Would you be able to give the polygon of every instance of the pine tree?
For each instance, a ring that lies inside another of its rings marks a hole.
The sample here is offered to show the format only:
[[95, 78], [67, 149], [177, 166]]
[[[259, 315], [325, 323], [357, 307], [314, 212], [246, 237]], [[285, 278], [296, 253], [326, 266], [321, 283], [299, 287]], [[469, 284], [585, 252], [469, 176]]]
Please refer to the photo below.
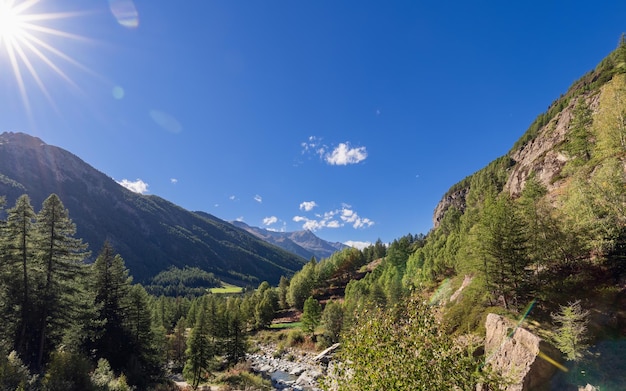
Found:
[[97, 352], [97, 356], [106, 359], [115, 371], [119, 371], [126, 363], [129, 354], [128, 347], [131, 341], [130, 333], [125, 324], [126, 319], [129, 315], [129, 296], [132, 280], [121, 256], [115, 253], [111, 245], [107, 240], [92, 267], [94, 298], [94, 305], [96, 309], [95, 334], [92, 347]]
[[128, 296], [128, 312], [125, 322], [125, 326], [129, 333], [131, 342], [127, 348], [128, 356], [126, 368], [126, 373], [130, 383], [141, 388], [145, 388], [147, 384], [156, 381], [162, 374], [161, 365], [164, 356], [163, 351], [165, 346], [164, 335], [156, 329], [153, 325], [151, 313], [149, 307], [149, 295], [141, 285], [137, 284], [131, 287]]
[[37, 258], [43, 271], [43, 286], [39, 293], [37, 311], [39, 322], [39, 337], [37, 358], [35, 364], [35, 368], [42, 368], [45, 353], [60, 340], [64, 330], [70, 325], [74, 324], [78, 314], [78, 300], [83, 292], [80, 279], [84, 276], [85, 270], [84, 259], [88, 256], [87, 247], [80, 239], [74, 238], [76, 229], [61, 201], [57, 195], [52, 194], [43, 203], [41, 211], [37, 214], [35, 248]]
[[9, 289], [4, 308], [11, 313], [13, 308], [19, 308], [19, 314], [5, 313], [3, 317], [10, 324], [9, 319], [17, 318], [14, 348], [21, 357], [32, 356], [32, 350], [35, 345], [31, 339], [34, 333], [32, 329], [32, 321], [30, 312], [31, 306], [31, 295], [33, 279], [32, 271], [35, 256], [33, 246], [34, 227], [36, 215], [32, 207], [28, 195], [22, 195], [17, 200], [15, 206], [7, 211], [7, 220], [3, 235], [5, 250], [3, 254], [5, 258], [3, 264], [7, 266], [7, 280], [5, 286]]

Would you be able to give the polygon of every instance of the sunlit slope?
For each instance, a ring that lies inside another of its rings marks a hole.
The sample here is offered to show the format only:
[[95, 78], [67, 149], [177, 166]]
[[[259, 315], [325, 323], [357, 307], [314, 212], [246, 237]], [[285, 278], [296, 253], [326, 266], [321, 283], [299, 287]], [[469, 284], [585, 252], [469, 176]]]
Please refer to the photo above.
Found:
[[250, 234], [208, 214], [197, 215], [156, 196], [142, 195], [131, 192], [69, 152], [47, 144], [37, 138], [21, 133], [5, 133], [0, 136], [0, 195], [6, 195], [7, 207], [12, 207], [17, 197], [25, 193], [29, 195], [36, 210], [40, 208], [42, 202], [51, 192], [59, 195], [77, 227], [77, 236], [89, 243], [92, 252], [97, 253], [107, 238], [123, 257], [136, 281], [142, 281], [171, 266], [195, 266], [213, 273], [224, 280], [244, 284], [248, 283], [257, 284], [264, 279], [276, 284], [281, 275], [289, 275], [300, 268], [306, 260], [262, 241]]

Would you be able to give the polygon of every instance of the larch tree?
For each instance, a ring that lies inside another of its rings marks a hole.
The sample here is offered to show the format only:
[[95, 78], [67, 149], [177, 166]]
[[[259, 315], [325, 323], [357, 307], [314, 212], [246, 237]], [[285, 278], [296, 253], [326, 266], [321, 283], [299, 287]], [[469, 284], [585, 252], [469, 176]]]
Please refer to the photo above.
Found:
[[197, 389], [199, 384], [207, 378], [211, 370], [211, 363], [216, 351], [215, 346], [211, 343], [208, 316], [204, 303], [198, 307], [194, 326], [187, 340], [187, 361], [183, 371], [185, 377], [190, 383], [193, 389]]
[[308, 297], [304, 303], [304, 307], [302, 315], [302, 326], [304, 330], [314, 334], [316, 327], [320, 324], [322, 311], [322, 308], [320, 304], [316, 299], [311, 296]]

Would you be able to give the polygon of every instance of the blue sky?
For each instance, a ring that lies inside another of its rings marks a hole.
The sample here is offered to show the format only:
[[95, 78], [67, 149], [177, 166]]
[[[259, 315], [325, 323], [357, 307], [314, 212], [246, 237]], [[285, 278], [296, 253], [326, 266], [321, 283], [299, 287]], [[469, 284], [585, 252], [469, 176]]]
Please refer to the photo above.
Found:
[[147, 194], [158, 195], [190, 210], [205, 211], [225, 220], [240, 219], [253, 226], [292, 231], [308, 227], [325, 240], [345, 242], [391, 241], [408, 233], [427, 233], [432, 227], [432, 211], [445, 191], [452, 185], [508, 151], [532, 121], [575, 81], [614, 49], [626, 27], [626, 1], [474, 1], [382, 1], [94, 0], [0, 1], [5, 16], [10, 2], [24, 23], [9, 30], [15, 19], [0, 18], [0, 131], [22, 131], [70, 151], [109, 176]]

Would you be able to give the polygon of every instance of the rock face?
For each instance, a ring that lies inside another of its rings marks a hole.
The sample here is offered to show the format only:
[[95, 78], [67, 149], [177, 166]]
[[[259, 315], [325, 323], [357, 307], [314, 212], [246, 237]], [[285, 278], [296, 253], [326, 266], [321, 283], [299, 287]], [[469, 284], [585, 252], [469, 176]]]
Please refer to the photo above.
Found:
[[466, 198], [469, 188], [463, 188], [447, 195], [442, 199], [436, 207], [433, 216], [433, 224], [434, 228], [438, 227], [446, 211], [451, 207], [456, 207], [462, 214], [465, 210], [466, 202]]
[[[505, 187], [511, 196], [516, 197], [521, 193], [529, 176], [534, 173], [537, 180], [551, 193], [555, 192], [564, 182], [561, 178], [561, 171], [568, 159], [559, 146], [566, 140], [573, 114], [574, 107], [583, 98], [592, 111], [597, 110], [599, 103], [599, 93], [589, 95], [583, 95], [577, 99], [573, 99], [565, 108], [540, 129], [537, 136], [519, 149], [510, 152], [509, 156], [515, 163], [511, 168]], [[446, 211], [453, 206], [462, 212], [465, 210], [465, 199], [470, 189], [466, 187], [444, 196], [435, 209], [433, 217], [434, 228], [438, 227]]]
[[512, 382], [505, 390], [510, 391], [521, 391], [549, 389], [549, 381], [558, 368], [539, 355], [544, 355], [557, 362], [560, 357], [558, 350], [539, 337], [524, 329], [517, 326], [515, 322], [495, 314], [487, 315], [485, 347], [486, 362]]
[[516, 163], [513, 167], [505, 187], [513, 197], [520, 194], [529, 175], [535, 173], [536, 178], [550, 193], [560, 186], [560, 172], [569, 158], [559, 151], [559, 145], [566, 140], [574, 108], [580, 99], [584, 99], [592, 110], [596, 110], [599, 102], [599, 94], [588, 96], [573, 100], [564, 110], [559, 113], [547, 124], [541, 129], [537, 137], [529, 142], [521, 148], [513, 152], [511, 156]]

